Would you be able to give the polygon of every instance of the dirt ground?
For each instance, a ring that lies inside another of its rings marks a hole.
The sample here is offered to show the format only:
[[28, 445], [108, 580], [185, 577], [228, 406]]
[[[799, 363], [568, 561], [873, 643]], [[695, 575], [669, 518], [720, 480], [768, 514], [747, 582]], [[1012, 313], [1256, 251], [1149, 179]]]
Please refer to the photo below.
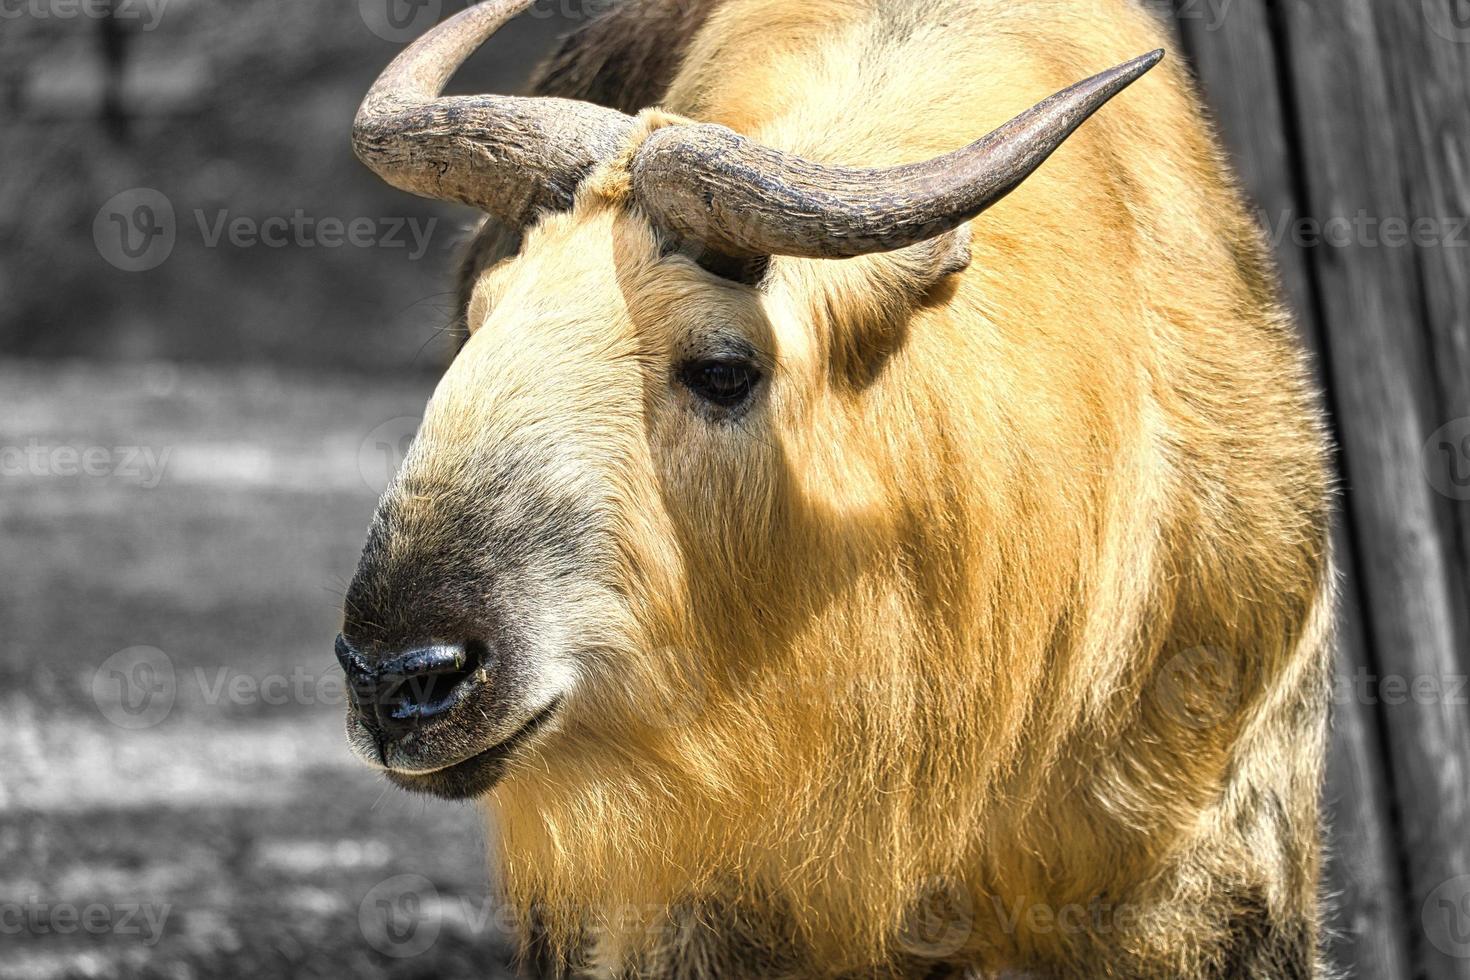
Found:
[[341, 600], [378, 490], [428, 394], [428, 384], [153, 365], [122, 368], [13, 362], [0, 367], [0, 708], [6, 742], [0, 754], [0, 977], [504, 977], [507, 930], [491, 897], [482, 822], [475, 808], [407, 796], [352, 760], [342, 739], [342, 692], [332, 651]]

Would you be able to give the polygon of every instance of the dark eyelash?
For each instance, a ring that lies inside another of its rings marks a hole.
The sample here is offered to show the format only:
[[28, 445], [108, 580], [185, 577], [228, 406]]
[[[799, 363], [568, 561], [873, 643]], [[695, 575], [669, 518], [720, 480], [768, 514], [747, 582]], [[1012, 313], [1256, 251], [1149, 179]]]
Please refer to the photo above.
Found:
[[747, 403], [762, 378], [760, 368], [749, 359], [725, 355], [688, 360], [680, 365], [677, 371], [678, 381], [693, 394], [704, 401], [723, 409], [734, 409]]

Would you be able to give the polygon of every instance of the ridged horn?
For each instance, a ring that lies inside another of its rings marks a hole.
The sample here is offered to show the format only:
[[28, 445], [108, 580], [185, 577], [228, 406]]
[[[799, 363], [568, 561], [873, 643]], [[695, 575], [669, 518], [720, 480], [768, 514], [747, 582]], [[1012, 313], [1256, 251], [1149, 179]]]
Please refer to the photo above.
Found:
[[656, 222], [681, 237], [730, 256], [786, 255], [819, 258], [839, 258], [893, 250], [938, 236], [977, 216], [1019, 186], [1091, 115], [1164, 58], [1160, 49], [1065, 89], [964, 148], [927, 161], [881, 169], [857, 169], [820, 164], [755, 143], [722, 126], [707, 124], [665, 127], [650, 134], [633, 160], [632, 185], [638, 201]]
[[[1158, 50], [1066, 88], [963, 149], [926, 161], [887, 168], [862, 169], [820, 164], [761, 145], [722, 126], [696, 123], [658, 128], [643, 141], [630, 166], [636, 200], [657, 224], [681, 238], [734, 258], [774, 255], [837, 258], [893, 250], [934, 238], [975, 217], [1019, 186], [1089, 117], [1164, 58]], [[592, 168], [621, 149], [635, 122], [624, 113], [576, 100], [489, 95], [442, 97], [443, 88], [462, 63], [507, 21], [533, 0], [487, 0], [441, 23], [403, 51], [373, 84], [355, 119], [352, 142], [359, 157], [390, 184], [419, 195], [473, 205], [516, 227], [538, 209], [560, 210], [570, 205], [576, 186]]]
[[532, 0], [490, 0], [467, 9], [431, 29], [397, 56], [371, 87], [355, 119], [352, 138], [357, 157], [391, 185], [421, 196], [461, 202], [483, 210], [517, 227], [537, 208], [561, 209], [569, 205], [576, 185], [595, 164], [618, 151], [632, 123], [631, 117], [617, 111], [574, 100], [487, 95], [442, 97], [442, 91], [459, 66], [506, 22], [527, 7]]

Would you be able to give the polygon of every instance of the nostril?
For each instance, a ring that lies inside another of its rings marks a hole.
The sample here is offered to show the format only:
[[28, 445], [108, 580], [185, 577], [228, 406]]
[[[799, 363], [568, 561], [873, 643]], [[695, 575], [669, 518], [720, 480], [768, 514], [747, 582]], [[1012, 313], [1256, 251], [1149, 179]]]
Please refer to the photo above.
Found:
[[377, 670], [351, 647], [342, 634], [338, 634], [335, 643], [335, 654], [352, 690], [360, 696], [371, 697], [377, 682]]
[[442, 713], [457, 703], [471, 686], [470, 682], [483, 664], [482, 649], [476, 644], [462, 645], [439, 645], [412, 650], [382, 663], [378, 669], [377, 711], [380, 722], [385, 725], [410, 725], [418, 720]]

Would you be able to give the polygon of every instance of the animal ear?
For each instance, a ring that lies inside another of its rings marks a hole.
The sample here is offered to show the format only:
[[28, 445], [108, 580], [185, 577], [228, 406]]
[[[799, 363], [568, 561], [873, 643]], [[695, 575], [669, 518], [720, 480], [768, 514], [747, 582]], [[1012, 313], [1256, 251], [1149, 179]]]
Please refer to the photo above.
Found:
[[496, 263], [519, 252], [521, 244], [521, 233], [486, 215], [471, 233], [459, 256], [456, 278], [456, 316], [454, 327], [462, 342], [467, 333], [474, 290], [482, 273]]
[[598, 11], [593, 19], [566, 36], [558, 48], [537, 68], [530, 86], [530, 94], [588, 101], [630, 114], [660, 103], [683, 62], [690, 42], [716, 6], [718, 0], [646, 0], [638, 3], [596, 4], [591, 7]]
[[739, 258], [727, 256], [706, 250], [698, 250], [691, 252], [687, 252], [693, 261], [712, 274], [734, 282], [758, 288], [769, 271], [771, 256], [756, 256]]
[[902, 343], [912, 314], [938, 289], [944, 288], [951, 276], [967, 268], [971, 260], [971, 231], [968, 223], [933, 238], [894, 251], [841, 260], [785, 260], [788, 269], [794, 265], [813, 299], [813, 313], [824, 332], [831, 337], [834, 375], [857, 385], [866, 384]]
[[771, 256], [763, 255], [740, 257], [728, 256], [710, 249], [699, 243], [675, 238], [660, 232], [660, 256], [681, 255], [711, 274], [730, 281], [753, 287], [760, 287], [770, 269]]
[[926, 293], [947, 276], [960, 272], [967, 268], [971, 260], [971, 232], [969, 223], [933, 238], [888, 254], [891, 258], [911, 280], [911, 287], [921, 294]]

